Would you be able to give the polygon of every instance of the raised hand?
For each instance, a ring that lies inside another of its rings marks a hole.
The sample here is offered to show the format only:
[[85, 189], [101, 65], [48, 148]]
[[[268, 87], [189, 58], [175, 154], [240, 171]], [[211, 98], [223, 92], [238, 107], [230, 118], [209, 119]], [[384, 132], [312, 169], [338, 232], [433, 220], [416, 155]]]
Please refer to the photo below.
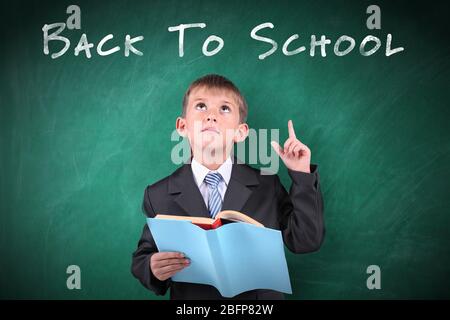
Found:
[[285, 142], [283, 148], [275, 141], [272, 141], [271, 144], [276, 152], [280, 157], [288, 169], [301, 172], [310, 173], [310, 167], [311, 153], [310, 149], [299, 140], [296, 137], [292, 121], [289, 119], [288, 124], [289, 137]]

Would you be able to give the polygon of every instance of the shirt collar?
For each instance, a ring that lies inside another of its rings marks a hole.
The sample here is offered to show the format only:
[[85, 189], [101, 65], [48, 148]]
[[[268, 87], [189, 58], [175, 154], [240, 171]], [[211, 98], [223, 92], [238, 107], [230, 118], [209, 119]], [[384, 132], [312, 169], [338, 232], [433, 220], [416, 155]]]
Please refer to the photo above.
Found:
[[192, 171], [194, 175], [195, 180], [198, 187], [203, 183], [205, 177], [210, 171], [212, 172], [216, 172], [220, 173], [227, 187], [231, 176], [232, 166], [232, 164], [231, 157], [229, 156], [223, 164], [216, 170], [210, 170], [206, 167], [197, 161], [193, 158], [192, 157], [191, 165]]

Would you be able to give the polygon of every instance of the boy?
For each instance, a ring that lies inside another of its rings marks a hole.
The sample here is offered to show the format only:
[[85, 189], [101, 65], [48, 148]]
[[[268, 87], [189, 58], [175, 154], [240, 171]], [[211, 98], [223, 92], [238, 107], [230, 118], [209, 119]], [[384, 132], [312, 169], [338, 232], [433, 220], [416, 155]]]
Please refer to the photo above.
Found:
[[[184, 96], [182, 116], [176, 119], [176, 128], [179, 134], [188, 139], [192, 152], [191, 164], [185, 164], [169, 176], [147, 187], [144, 194], [143, 209], [148, 217], [153, 217], [157, 214], [168, 214], [213, 217], [221, 210], [236, 210], [248, 215], [270, 228], [281, 230], [285, 244], [293, 253], [304, 253], [319, 250], [324, 236], [323, 213], [323, 204], [316, 165], [310, 165], [311, 151], [296, 138], [292, 122], [288, 121], [289, 137], [282, 147], [272, 140], [272, 146], [285, 164], [292, 180], [292, 184], [289, 195], [282, 185], [277, 175], [261, 175], [258, 170], [232, 160], [230, 156], [234, 143], [244, 141], [248, 134], [249, 126], [245, 123], [247, 115], [247, 105], [244, 98], [232, 82], [220, 75], [207, 75], [192, 83]], [[177, 252], [159, 252], [146, 224], [137, 249], [133, 254], [132, 265], [132, 273], [146, 287], [159, 295], [164, 295], [170, 287], [170, 299], [224, 299], [213, 286], [170, 281], [172, 276], [189, 265], [189, 260]], [[284, 294], [271, 290], [251, 290], [237, 295], [232, 299], [284, 299]]]

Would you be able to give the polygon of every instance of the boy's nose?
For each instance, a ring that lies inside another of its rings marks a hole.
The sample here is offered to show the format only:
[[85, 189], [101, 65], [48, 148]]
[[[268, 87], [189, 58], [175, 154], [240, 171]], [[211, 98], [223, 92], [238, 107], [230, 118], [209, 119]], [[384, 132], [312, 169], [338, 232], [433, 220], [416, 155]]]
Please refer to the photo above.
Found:
[[216, 116], [213, 114], [211, 114], [207, 116], [206, 121], [209, 122], [217, 122]]

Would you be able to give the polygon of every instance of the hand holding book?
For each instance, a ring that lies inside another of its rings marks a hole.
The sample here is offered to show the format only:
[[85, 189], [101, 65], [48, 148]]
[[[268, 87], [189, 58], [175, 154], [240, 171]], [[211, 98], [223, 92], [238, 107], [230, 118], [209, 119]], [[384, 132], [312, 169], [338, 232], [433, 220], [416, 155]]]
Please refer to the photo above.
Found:
[[190, 260], [185, 257], [183, 253], [175, 252], [157, 252], [152, 255], [150, 261], [150, 268], [153, 274], [158, 280], [163, 281], [167, 280], [190, 264]]

